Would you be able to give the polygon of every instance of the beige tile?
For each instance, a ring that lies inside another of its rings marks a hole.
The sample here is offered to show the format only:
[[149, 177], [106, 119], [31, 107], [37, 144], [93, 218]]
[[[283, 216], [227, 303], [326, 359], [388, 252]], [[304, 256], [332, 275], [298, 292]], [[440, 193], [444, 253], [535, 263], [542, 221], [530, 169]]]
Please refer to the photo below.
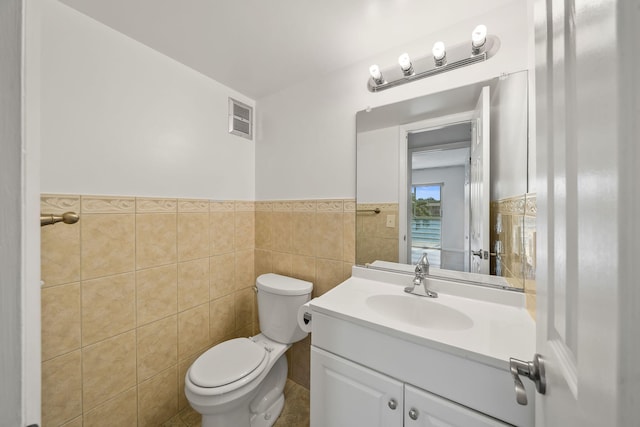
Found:
[[314, 288], [314, 296], [320, 296], [322, 295], [343, 281], [343, 264], [341, 261], [337, 261], [321, 259], [316, 259], [316, 280]]
[[263, 211], [256, 211], [255, 216], [255, 245], [257, 249], [268, 250], [272, 250], [272, 222], [273, 212]]
[[144, 197], [136, 197], [136, 213], [173, 213], [177, 212], [177, 199], [152, 198]]
[[178, 199], [178, 213], [194, 212], [209, 213], [209, 200], [203, 199]]
[[83, 427], [83, 421], [82, 416], [80, 416], [76, 418], [61, 425], [61, 427]]
[[346, 262], [344, 262], [343, 265], [343, 274], [342, 279], [343, 281], [349, 279], [352, 275], [352, 268], [354, 265], [354, 263]]
[[210, 282], [209, 257], [202, 258], [178, 264], [178, 311], [182, 311], [200, 304], [207, 303], [210, 298]]
[[142, 383], [138, 387], [138, 426], [143, 427], [150, 426], [157, 427], [177, 414], [177, 367], [174, 366]]
[[292, 348], [292, 359], [291, 378], [297, 383], [308, 389], [310, 386], [310, 339], [308, 336], [307, 338], [294, 344]]
[[183, 261], [206, 257], [209, 256], [209, 213], [180, 213], [178, 216], [177, 234], [178, 254], [178, 260]]
[[292, 254], [288, 253], [276, 252], [272, 252], [272, 267], [273, 273], [279, 274], [287, 276], [292, 276]]
[[228, 295], [212, 301], [210, 302], [210, 333], [211, 339], [214, 344], [217, 343], [234, 332], [236, 328], [235, 323], [235, 300], [233, 295]]
[[235, 253], [229, 253], [227, 254], [212, 256], [210, 259], [210, 298], [215, 299], [233, 292], [236, 288], [235, 266], [236, 262]]
[[344, 243], [343, 248], [343, 261], [352, 263], [355, 262], [355, 212], [349, 212], [344, 214], [343, 219], [344, 230], [343, 231], [343, 239]]
[[255, 212], [251, 211], [237, 211], [235, 214], [235, 249], [252, 249], [255, 245]]
[[43, 425], [60, 425], [82, 414], [82, 389], [81, 352], [78, 350], [42, 363], [42, 419]]
[[151, 377], [177, 363], [177, 347], [178, 343], [177, 326], [177, 316], [172, 316], [138, 328], [137, 333], [137, 379], [138, 383]]
[[210, 255], [215, 255], [232, 252], [234, 249], [235, 223], [235, 215], [233, 211], [215, 212], [210, 212]]
[[254, 316], [253, 316], [255, 292], [252, 288], [246, 288], [246, 289], [239, 291], [234, 294], [235, 301], [236, 329], [238, 329], [251, 324], [253, 321]]
[[177, 221], [176, 214], [169, 213], [136, 214], [136, 269], [143, 269], [176, 262], [177, 256]]
[[315, 256], [316, 252], [316, 236], [317, 232], [315, 223], [316, 217], [315, 212], [294, 212], [292, 216], [292, 252], [295, 254], [311, 256]]
[[317, 230], [316, 239], [316, 257], [343, 261], [344, 233], [343, 214], [331, 212], [319, 212], [316, 216], [316, 226]]
[[257, 277], [263, 274], [273, 272], [272, 254], [270, 251], [255, 249], [255, 264], [254, 262], [255, 269], [255, 276]]
[[210, 323], [209, 316], [209, 304], [203, 304], [178, 314], [178, 353], [179, 361], [195, 353], [199, 350], [210, 345], [209, 327]]
[[130, 331], [82, 349], [82, 386], [84, 410], [88, 411], [136, 385], [136, 331]]
[[41, 297], [42, 351], [42, 359], [47, 360], [81, 347], [81, 316], [80, 283], [72, 284], [64, 285], [42, 289]]
[[251, 287], [255, 285], [255, 252], [252, 248], [248, 250], [236, 251], [235, 262], [235, 272], [236, 276], [235, 281], [236, 284], [235, 289], [237, 290], [242, 289], [247, 287]]
[[293, 232], [292, 223], [292, 212], [276, 211], [272, 213], [272, 219], [271, 224], [272, 228], [271, 237], [272, 240], [271, 245], [272, 250], [279, 252], [292, 252], [292, 236]]
[[201, 418], [203, 417], [189, 406], [180, 411], [180, 416], [181, 420], [189, 427], [201, 427]]
[[137, 389], [134, 387], [116, 396], [112, 399], [100, 405], [84, 414], [84, 427], [110, 427], [114, 426], [123, 427], [136, 427], [137, 423]]
[[300, 427], [308, 427], [310, 423], [310, 394], [308, 389], [288, 379], [284, 392], [285, 396], [285, 403], [280, 416], [276, 421], [273, 427], [289, 427], [293, 426]]
[[121, 214], [128, 213], [135, 214], [135, 197], [109, 196], [81, 196], [81, 208], [82, 214], [101, 214], [119, 213]]
[[137, 322], [139, 326], [176, 313], [177, 311], [177, 264], [173, 264], [165, 266], [136, 272], [137, 304]]
[[44, 227], [41, 228], [41, 278], [45, 282], [45, 286], [51, 286], [78, 281], [80, 280], [80, 270], [81, 266], [80, 249], [80, 223], [74, 224], [57, 224]]
[[134, 253], [135, 249], [135, 216], [131, 214], [85, 214], [79, 222], [81, 226], [81, 253], [82, 279], [84, 280], [132, 271], [135, 267]]
[[313, 257], [293, 255], [292, 258], [292, 277], [311, 282], [315, 282], [316, 272], [316, 259]]
[[136, 327], [135, 313], [135, 273], [126, 273], [118, 275], [86, 281], [82, 283], [82, 339], [83, 347], [106, 338], [114, 336]]

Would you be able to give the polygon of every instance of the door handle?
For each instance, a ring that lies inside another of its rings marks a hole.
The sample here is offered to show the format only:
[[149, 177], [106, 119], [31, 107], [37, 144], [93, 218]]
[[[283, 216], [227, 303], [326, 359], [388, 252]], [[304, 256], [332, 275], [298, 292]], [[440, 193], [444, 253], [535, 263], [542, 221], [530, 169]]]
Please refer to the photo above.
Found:
[[472, 255], [479, 257], [481, 259], [488, 259], [489, 257], [489, 253], [488, 251], [484, 251], [481, 249], [476, 251], [472, 250], [471, 251]]
[[542, 358], [539, 354], [535, 354], [533, 360], [528, 362], [513, 358], [509, 358], [510, 371], [513, 377], [515, 386], [516, 398], [517, 403], [521, 405], [527, 405], [528, 403], [525, 389], [519, 375], [525, 376], [533, 381], [537, 391], [541, 394], [546, 394], [546, 384], [544, 363]]

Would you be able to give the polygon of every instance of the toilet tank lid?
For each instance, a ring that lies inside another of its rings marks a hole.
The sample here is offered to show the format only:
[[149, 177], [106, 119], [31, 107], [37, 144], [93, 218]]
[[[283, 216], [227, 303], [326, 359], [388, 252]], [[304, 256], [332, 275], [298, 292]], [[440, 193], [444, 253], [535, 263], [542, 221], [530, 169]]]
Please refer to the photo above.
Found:
[[311, 282], [271, 273], [259, 275], [256, 281], [258, 290], [279, 295], [302, 295], [311, 294], [314, 285]]

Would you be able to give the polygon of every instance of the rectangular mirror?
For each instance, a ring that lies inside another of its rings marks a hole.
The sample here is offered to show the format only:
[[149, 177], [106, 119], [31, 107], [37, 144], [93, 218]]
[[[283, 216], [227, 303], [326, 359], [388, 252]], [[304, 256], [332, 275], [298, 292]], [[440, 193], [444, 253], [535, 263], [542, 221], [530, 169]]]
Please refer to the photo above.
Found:
[[356, 264], [374, 267], [397, 269], [408, 272], [424, 252], [428, 254], [432, 275], [507, 288], [524, 289], [524, 281], [532, 279], [535, 268], [535, 196], [531, 190], [533, 172], [529, 155], [533, 150], [528, 141], [528, 79], [526, 70], [483, 82], [363, 111], [357, 112], [357, 179]]

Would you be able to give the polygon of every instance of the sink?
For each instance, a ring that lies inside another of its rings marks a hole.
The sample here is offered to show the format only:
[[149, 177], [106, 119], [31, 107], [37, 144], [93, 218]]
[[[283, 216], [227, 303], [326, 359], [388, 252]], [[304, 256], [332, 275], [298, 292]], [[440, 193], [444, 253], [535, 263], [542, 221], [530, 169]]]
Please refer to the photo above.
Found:
[[367, 306], [379, 314], [397, 321], [419, 327], [431, 329], [450, 330], [462, 330], [472, 328], [473, 322], [471, 318], [462, 312], [450, 307], [443, 305], [436, 300], [424, 297], [405, 295], [379, 294], [368, 297], [365, 302]]

